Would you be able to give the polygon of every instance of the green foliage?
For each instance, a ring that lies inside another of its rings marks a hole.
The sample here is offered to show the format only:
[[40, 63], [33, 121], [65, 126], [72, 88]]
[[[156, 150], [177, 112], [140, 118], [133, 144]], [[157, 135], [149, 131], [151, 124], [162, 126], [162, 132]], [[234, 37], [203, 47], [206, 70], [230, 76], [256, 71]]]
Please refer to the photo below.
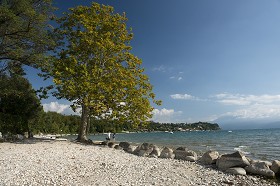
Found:
[[80, 123], [80, 116], [77, 116], [73, 115], [67, 116], [54, 112], [41, 112], [38, 116], [29, 122], [30, 129], [32, 130], [34, 134], [42, 133], [47, 134], [77, 134], [79, 125]]
[[65, 13], [65, 16], [58, 20], [61, 25], [56, 33], [60, 34], [65, 42], [64, 50], [59, 51], [58, 58], [53, 64], [50, 70], [50, 75], [53, 76], [57, 91], [55, 94], [58, 98], [65, 98], [73, 103], [72, 107], [74, 111], [77, 107], [82, 107], [82, 118], [80, 135], [84, 138], [84, 131], [86, 127], [88, 118], [91, 115], [100, 119], [112, 120], [116, 123], [122, 123], [128, 121], [136, 126], [141, 122], [145, 121], [151, 117], [152, 108], [150, 104], [150, 100], [159, 105], [160, 101], [155, 100], [155, 95], [152, 91], [152, 87], [147, 76], [143, 74], [144, 70], [141, 66], [141, 60], [129, 52], [132, 48], [129, 43], [133, 36], [131, 32], [127, 30], [126, 23], [127, 19], [124, 15], [116, 14], [112, 7], [93, 3], [90, 7], [80, 6], [70, 9], [70, 13]]
[[32, 66], [37, 68], [45, 65], [47, 58], [44, 54], [51, 49], [56, 46], [56, 42], [52, 33], [52, 29], [48, 23], [51, 13], [54, 9], [52, 6], [52, 0], [1, 0], [0, 3], [0, 59], [1, 71], [5, 71], [7, 67], [7, 63], [13, 62], [13, 64], [20, 65], [25, 65]]
[[27, 79], [17, 75], [8, 76], [6, 75], [0, 75], [0, 131], [4, 133], [11, 132], [11, 133], [20, 134], [29, 131], [28, 121], [37, 116], [38, 112], [42, 110], [39, 99], [37, 98], [35, 93]]

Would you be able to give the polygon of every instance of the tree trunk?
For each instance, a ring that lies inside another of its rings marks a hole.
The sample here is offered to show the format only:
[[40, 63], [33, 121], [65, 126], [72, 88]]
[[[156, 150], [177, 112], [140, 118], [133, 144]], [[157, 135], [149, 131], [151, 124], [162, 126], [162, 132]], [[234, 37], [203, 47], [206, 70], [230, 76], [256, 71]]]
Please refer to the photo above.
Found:
[[90, 118], [91, 120], [90, 115], [88, 115], [87, 126], [86, 131], [86, 135], [89, 135], [90, 127], [91, 123], [90, 125]]
[[77, 141], [83, 142], [87, 141], [87, 139], [86, 132], [88, 123], [89, 111], [88, 107], [83, 104], [82, 107], [81, 123], [80, 125], [79, 132], [78, 136]]

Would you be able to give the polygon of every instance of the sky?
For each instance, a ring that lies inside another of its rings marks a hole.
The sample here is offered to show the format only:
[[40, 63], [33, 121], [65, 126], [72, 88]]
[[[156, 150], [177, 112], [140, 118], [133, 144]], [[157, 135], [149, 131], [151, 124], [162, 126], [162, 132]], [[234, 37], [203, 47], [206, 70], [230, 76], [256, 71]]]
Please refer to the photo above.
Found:
[[[124, 0], [120, 1], [114, 0], [105, 0], [96, 2], [114, 7], [117, 13], [125, 12], [128, 19], [127, 25], [132, 28], [135, 37], [131, 43], [133, 48], [132, 53], [143, 60], [142, 66], [149, 77], [157, 98], [163, 101], [162, 106], [155, 106], [153, 120], [159, 122], [188, 123], [200, 121], [211, 122], [234, 128], [235, 123], [245, 122], [240, 128], [254, 128], [254, 123], [280, 121], [280, 0], [236, 0], [232, 1], [218, 0], [178, 0], [174, 1], [168, 0]], [[65, 114], [70, 114], [69, 102], [52, 98], [42, 101], [45, 111], [55, 111]], [[92, 2], [87, 0], [55, 0], [54, 5], [59, 8], [57, 12], [58, 16], [69, 8], [79, 5], [89, 6]], [[45, 84], [30, 69], [28, 77], [35, 89]]]

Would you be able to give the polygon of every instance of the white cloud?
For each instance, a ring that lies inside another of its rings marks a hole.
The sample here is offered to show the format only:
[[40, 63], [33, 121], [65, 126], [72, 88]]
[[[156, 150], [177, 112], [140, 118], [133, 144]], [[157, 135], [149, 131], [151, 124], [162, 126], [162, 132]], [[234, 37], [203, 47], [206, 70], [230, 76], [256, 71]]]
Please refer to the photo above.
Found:
[[280, 95], [270, 95], [266, 94], [257, 96], [258, 95], [247, 95], [237, 94], [221, 93], [223, 94], [218, 94], [214, 96], [213, 97], [217, 99], [217, 102], [227, 105], [244, 105], [263, 104], [267, 104], [271, 103], [280, 102]]
[[195, 97], [188, 94], [174, 94], [169, 96], [173, 99], [175, 99], [190, 100], [192, 100], [197, 99]]
[[183, 79], [182, 77], [179, 77], [178, 80], [179, 81]]
[[153, 116], [152, 120], [156, 122], [166, 123], [173, 122], [176, 118], [177, 117], [182, 114], [182, 111], [176, 111], [173, 109], [168, 109], [164, 108], [162, 109], [154, 109], [152, 112]]
[[236, 110], [225, 113], [220, 115], [219, 118], [228, 117], [228, 116], [233, 118], [240, 119], [259, 119], [272, 118], [276, 118], [280, 119], [280, 95], [271, 95], [267, 94], [259, 95], [249, 95], [239, 94], [221, 93], [223, 94], [218, 94], [214, 96], [215, 100], [213, 100], [223, 104], [224, 105], [233, 105], [238, 106]]
[[69, 109], [69, 105], [61, 104], [60, 104], [57, 102], [50, 102], [52, 103], [44, 104], [43, 103], [43, 108], [45, 112], [51, 111], [54, 112], [61, 113], [67, 109], [68, 107]]
[[161, 65], [158, 67], [153, 68], [153, 71], [166, 72], [166, 67], [162, 65]]
[[272, 105], [254, 104], [256, 105], [252, 105], [245, 108], [237, 109], [237, 110], [232, 112], [228, 112], [222, 116], [231, 116], [235, 118], [242, 119], [255, 119], [274, 118], [279, 118], [280, 114], [280, 105]]

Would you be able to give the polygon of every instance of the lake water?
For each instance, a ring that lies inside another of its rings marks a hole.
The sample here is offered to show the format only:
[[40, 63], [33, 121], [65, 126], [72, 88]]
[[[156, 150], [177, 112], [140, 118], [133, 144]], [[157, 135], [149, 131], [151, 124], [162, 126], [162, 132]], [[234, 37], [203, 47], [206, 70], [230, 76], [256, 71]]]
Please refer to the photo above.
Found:
[[[155, 144], [159, 146], [165, 146], [175, 148], [181, 146], [186, 147], [199, 153], [203, 153], [209, 150], [217, 150], [221, 154], [226, 153], [230, 153], [234, 152], [238, 150], [244, 153], [248, 157], [255, 159], [270, 160], [280, 160], [280, 129], [258, 129], [254, 130], [243, 130], [223, 131], [225, 130], [217, 131], [202, 131], [180, 132], [175, 132], [172, 134], [164, 132], [131, 133], [116, 134], [116, 141], [125, 141], [137, 144], [141, 144], [145, 142]], [[104, 141], [106, 137], [105, 133], [101, 135], [91, 135], [88, 137], [94, 141]], [[72, 140], [76, 137], [72, 136]]]

